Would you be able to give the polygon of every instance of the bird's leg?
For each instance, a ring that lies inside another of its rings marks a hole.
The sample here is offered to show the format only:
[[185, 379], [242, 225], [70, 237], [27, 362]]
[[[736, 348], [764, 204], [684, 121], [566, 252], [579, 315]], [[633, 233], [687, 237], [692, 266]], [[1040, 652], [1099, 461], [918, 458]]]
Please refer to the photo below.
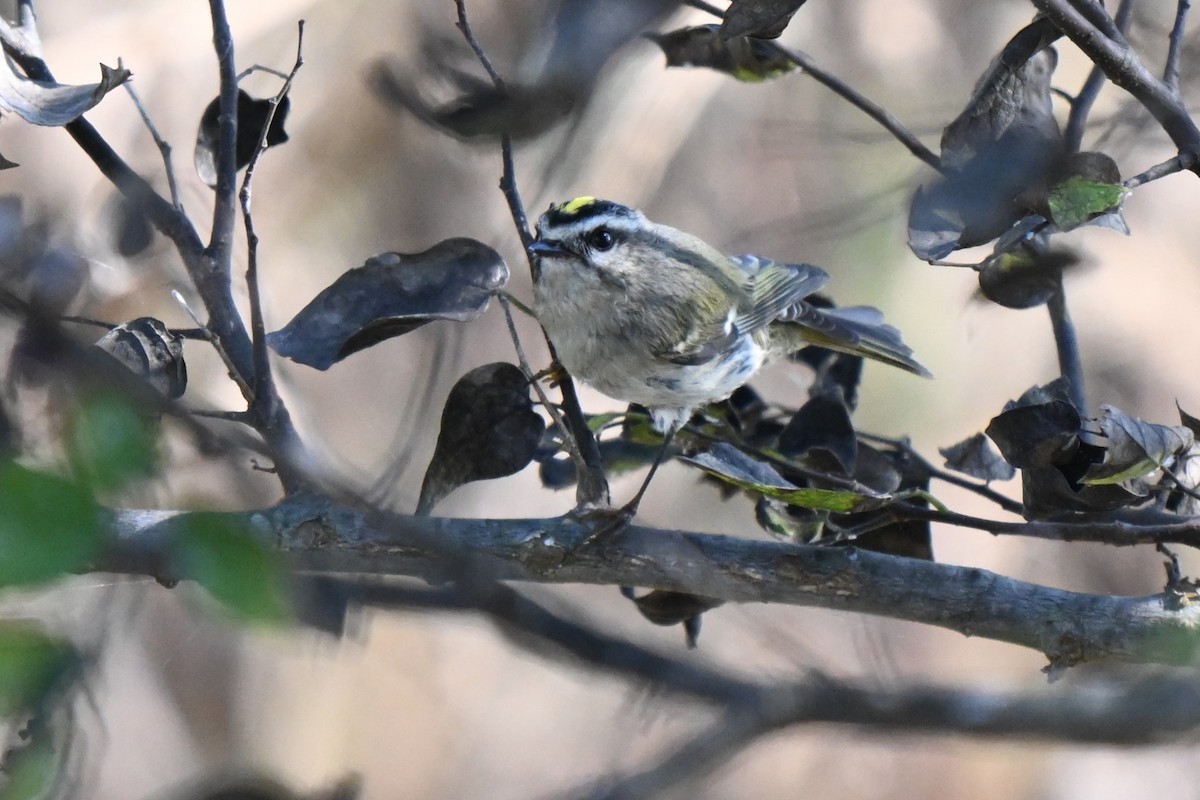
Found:
[[679, 426], [673, 424], [668, 430], [652, 464], [649, 472], [633, 498], [621, 508], [591, 508], [581, 512], [577, 510], [576, 514], [579, 519], [603, 520], [599, 525], [579, 546], [586, 547], [616, 534], [625, 529], [633, 520], [643, 497], [656, 472], [665, 459]]
[[640, 487], [634, 496], [621, 510], [623, 515], [632, 520], [655, 474], [665, 459], [667, 453], [679, 428], [679, 425], [672, 425], [667, 431], [664, 436], [663, 442], [652, 464], [648, 473]]

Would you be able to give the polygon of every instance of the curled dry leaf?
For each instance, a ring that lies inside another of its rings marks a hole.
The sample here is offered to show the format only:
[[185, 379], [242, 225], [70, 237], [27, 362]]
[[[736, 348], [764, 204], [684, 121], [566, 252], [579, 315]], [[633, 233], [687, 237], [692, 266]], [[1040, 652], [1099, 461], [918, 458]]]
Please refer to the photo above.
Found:
[[463, 321], [475, 318], [486, 309], [493, 294], [507, 283], [510, 272], [496, 250], [470, 238], [448, 239], [423, 252], [414, 254], [384, 253], [347, 272], [319, 294], [282, 329], [268, 335], [268, 343], [278, 354], [322, 371], [351, 354], [392, 337], [402, 335], [437, 319]]
[[160, 320], [149, 317], [142, 317], [115, 327], [96, 342], [96, 346], [106, 352], [142, 378], [168, 399], [177, 399], [183, 395], [187, 384], [187, 372], [183, 352], [183, 338], [169, 330]]
[[1102, 415], [1098, 421], [1107, 443], [1103, 462], [1092, 466], [1081, 481], [1086, 484], [1099, 485], [1120, 483], [1145, 476], [1164, 465], [1167, 461], [1190, 448], [1194, 442], [1194, 435], [1188, 427], [1153, 424], [1130, 416], [1111, 406], [1102, 406]]
[[45, 126], [61, 126], [70, 123], [98, 104], [105, 95], [129, 79], [131, 74], [119, 60], [117, 69], [101, 64], [101, 79], [99, 83], [83, 85], [67, 85], [49, 81], [33, 80], [25, 76], [11, 58], [5, 56], [5, 66], [0, 69], [0, 110], [13, 112], [29, 123]]

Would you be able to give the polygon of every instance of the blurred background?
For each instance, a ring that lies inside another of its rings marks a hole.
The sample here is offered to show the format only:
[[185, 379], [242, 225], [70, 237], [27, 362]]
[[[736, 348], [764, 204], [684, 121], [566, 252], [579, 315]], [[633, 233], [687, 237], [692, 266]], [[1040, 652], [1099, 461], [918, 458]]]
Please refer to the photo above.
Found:
[[[81, 709], [81, 797], [164, 798], [205, 774], [263, 772], [303, 792], [360, 772], [364, 798], [518, 798], [550, 796], [616, 770], [629, 770], [682, 741], [710, 718], [623, 683], [541, 660], [504, 642], [485, 620], [448, 616], [363, 613], [343, 641], [308, 632], [255, 632], [221, 621], [194, 590], [88, 577], [9, 605], [92, 644], [97, 660], [90, 708]], [[860, 112], [800, 73], [753, 86], [704, 70], [668, 70], [656, 45], [637, 38], [604, 67], [582, 116], [516, 148], [517, 176], [528, 212], [584, 193], [624, 202], [726, 250], [815, 263], [831, 271], [836, 299], [881, 307], [937, 380], [869, 366], [856, 421], [862, 430], [910, 438], [926, 457], [984, 427], [1007, 400], [1057, 375], [1056, 356], [1045, 310], [1013, 311], [978, 302], [974, 272], [920, 263], [904, 245], [908, 201], [932, 172]], [[304, 65], [291, 92], [290, 142], [267, 153], [255, 178], [254, 207], [268, 329], [278, 329], [339, 274], [381, 251], [418, 252], [450, 236], [472, 236], [501, 250], [512, 270], [511, 292], [529, 299], [529, 275], [498, 184], [499, 148], [446, 137], [372, 95], [365, 75], [382, 58], [429, 98], [450, 99], [449, 66], [482, 75], [455, 32], [453, 2], [451, 0], [228, 3], [239, 64], [291, 68], [298, 18], [306, 19]], [[1122, 798], [1191, 792], [1200, 755], [1187, 745], [1129, 750], [925, 737], [878, 737], [847, 729], [814, 726], [772, 736], [677, 797]], [[1196, 305], [1200, 298], [1196, 181], [1185, 173], [1141, 187], [1125, 205], [1132, 237], [1089, 227], [1065, 237], [1086, 259], [1068, 278], [1068, 302], [1080, 332], [1090, 400], [1163, 424], [1200, 407]], [[281, 382], [301, 432], [331, 473], [400, 510], [411, 511], [434, 444], [441, 405], [454, 380], [473, 366], [514, 357], [498, 307], [470, 325], [433, 324], [319, 372], [279, 360]], [[1020, 0], [819, 0], [804, 7], [782, 38], [885, 107], [934, 148], [994, 55], [1033, 14]], [[758, 678], [787, 678], [814, 669], [887, 687], [915, 680], [962, 687], [1031, 689], [1046, 683], [1038, 653], [916, 625], [804, 608], [727, 605], [705, 615], [700, 648], [685, 657]], [[63, 83], [94, 83], [99, 63], [123, 61], [158, 131], [170, 142], [184, 205], [203, 232], [212, 200], [191, 166], [197, 123], [218, 85], [206, 3], [172, 0], [62, 1], [39, 8], [47, 61]], [[121, 258], [112, 239], [113, 190], [61, 129], [35, 129], [8, 117], [0, 128], [0, 150], [22, 167], [0, 174], [0, 192], [24, 197], [26, 216], [46, 219], [51, 240], [85, 258], [90, 284], [72, 311], [114, 321], [152, 314], [180, 328], [192, 325], [169, 291], [192, 296], [177, 255], [161, 237], [138, 258]], [[935, 557], [1057, 587], [1114, 594], [1153, 594], [1163, 583], [1162, 557], [1151, 551], [1004, 539], [962, 529], [938, 529]], [[167, 508], [254, 508], [277, 500], [277, 485], [245, 461], [218, 464], [180, 446], [143, 502]], [[667, 464], [640, 510], [644, 523], [761, 538], [748, 505], [725, 503], [691, 471]], [[519, 78], [537, 70], [554, 4], [540, 0], [470, 3], [475, 32], [503, 75]], [[1174, 154], [1171, 143], [1111, 86], [1099, 98], [1085, 147], [1099, 143], [1128, 177]], [[649, 626], [613, 588], [534, 586], [520, 590], [617, 635], [685, 656], [680, 631]], [[436, 509], [440, 516], [520, 517], [559, 514], [573, 507], [573, 492], [548, 492], [530, 468], [516, 477], [462, 487]], [[128, 96], [117, 90], [87, 116], [130, 163], [165, 191], [162, 160]], [[210, 351], [188, 344], [191, 406], [236, 409], [241, 398]], [[1139, 4], [1130, 39], [1159, 71], [1175, 4]], [[809, 380], [804, 369], [780, 366], [755, 382], [768, 398], [798, 403]], [[1091, 66], [1070, 44], [1061, 44], [1055, 86], [1074, 94]], [[957, 511], [999, 514], [967, 493], [935, 484], [935, 494]], [[535, 324], [517, 320], [535, 368], [547, 361]], [[690, 8], [659, 23], [659, 31], [713, 20]], [[260, 73], [241, 85], [256, 96], [274, 95], [279, 80]], [[616, 480], [613, 496], [622, 503], [638, 486], [641, 474]], [[615, 402], [585, 391], [585, 410], [617, 410]], [[1066, 685], [1096, 677], [1085, 667], [1061, 678]], [[1184, 87], [1195, 74], [1191, 47], [1184, 61]]]

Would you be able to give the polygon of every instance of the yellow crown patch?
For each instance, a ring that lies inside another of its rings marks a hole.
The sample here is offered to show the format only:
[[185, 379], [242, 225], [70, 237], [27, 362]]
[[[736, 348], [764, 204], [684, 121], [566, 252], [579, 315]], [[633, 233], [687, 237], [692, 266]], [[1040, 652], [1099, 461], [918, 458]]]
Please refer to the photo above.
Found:
[[597, 202], [596, 198], [591, 196], [581, 196], [561, 204], [556, 210], [565, 215], [570, 216], [574, 216], [578, 214], [587, 207]]

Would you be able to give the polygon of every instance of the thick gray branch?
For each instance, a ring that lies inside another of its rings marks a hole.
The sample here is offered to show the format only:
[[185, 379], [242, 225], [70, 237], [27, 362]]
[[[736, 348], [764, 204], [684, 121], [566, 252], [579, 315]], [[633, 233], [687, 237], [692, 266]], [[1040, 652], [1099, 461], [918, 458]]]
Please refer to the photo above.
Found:
[[[265, 542], [290, 554], [297, 569], [319, 572], [414, 576], [439, 580], [454, 579], [466, 568], [498, 580], [626, 585], [682, 591], [733, 602], [771, 602], [836, 609], [919, 622], [1040, 650], [1055, 669], [1098, 660], [1191, 664], [1200, 659], [1200, 606], [1178, 606], [1171, 596], [1120, 597], [1075, 593], [1015, 580], [984, 570], [883, 555], [852, 548], [807, 546], [633, 526], [607, 541], [585, 545], [597, 524], [568, 518], [508, 520], [418, 518], [354, 510], [316, 496], [296, 497], [274, 508], [242, 515]], [[173, 519], [126, 511], [115, 518], [128, 552], [101, 566], [112, 571], [143, 572], [158, 561], [145, 554], [158, 552], [178, 527]]]
[[1158, 122], [1181, 152], [1193, 152], [1200, 148], [1200, 130], [1191, 118], [1178, 93], [1148, 70], [1124, 39], [1111, 38], [1097, 28], [1067, 0], [1032, 0], [1034, 6], [1040, 11], [1074, 43], [1104, 72], [1108, 79], [1134, 96]]

